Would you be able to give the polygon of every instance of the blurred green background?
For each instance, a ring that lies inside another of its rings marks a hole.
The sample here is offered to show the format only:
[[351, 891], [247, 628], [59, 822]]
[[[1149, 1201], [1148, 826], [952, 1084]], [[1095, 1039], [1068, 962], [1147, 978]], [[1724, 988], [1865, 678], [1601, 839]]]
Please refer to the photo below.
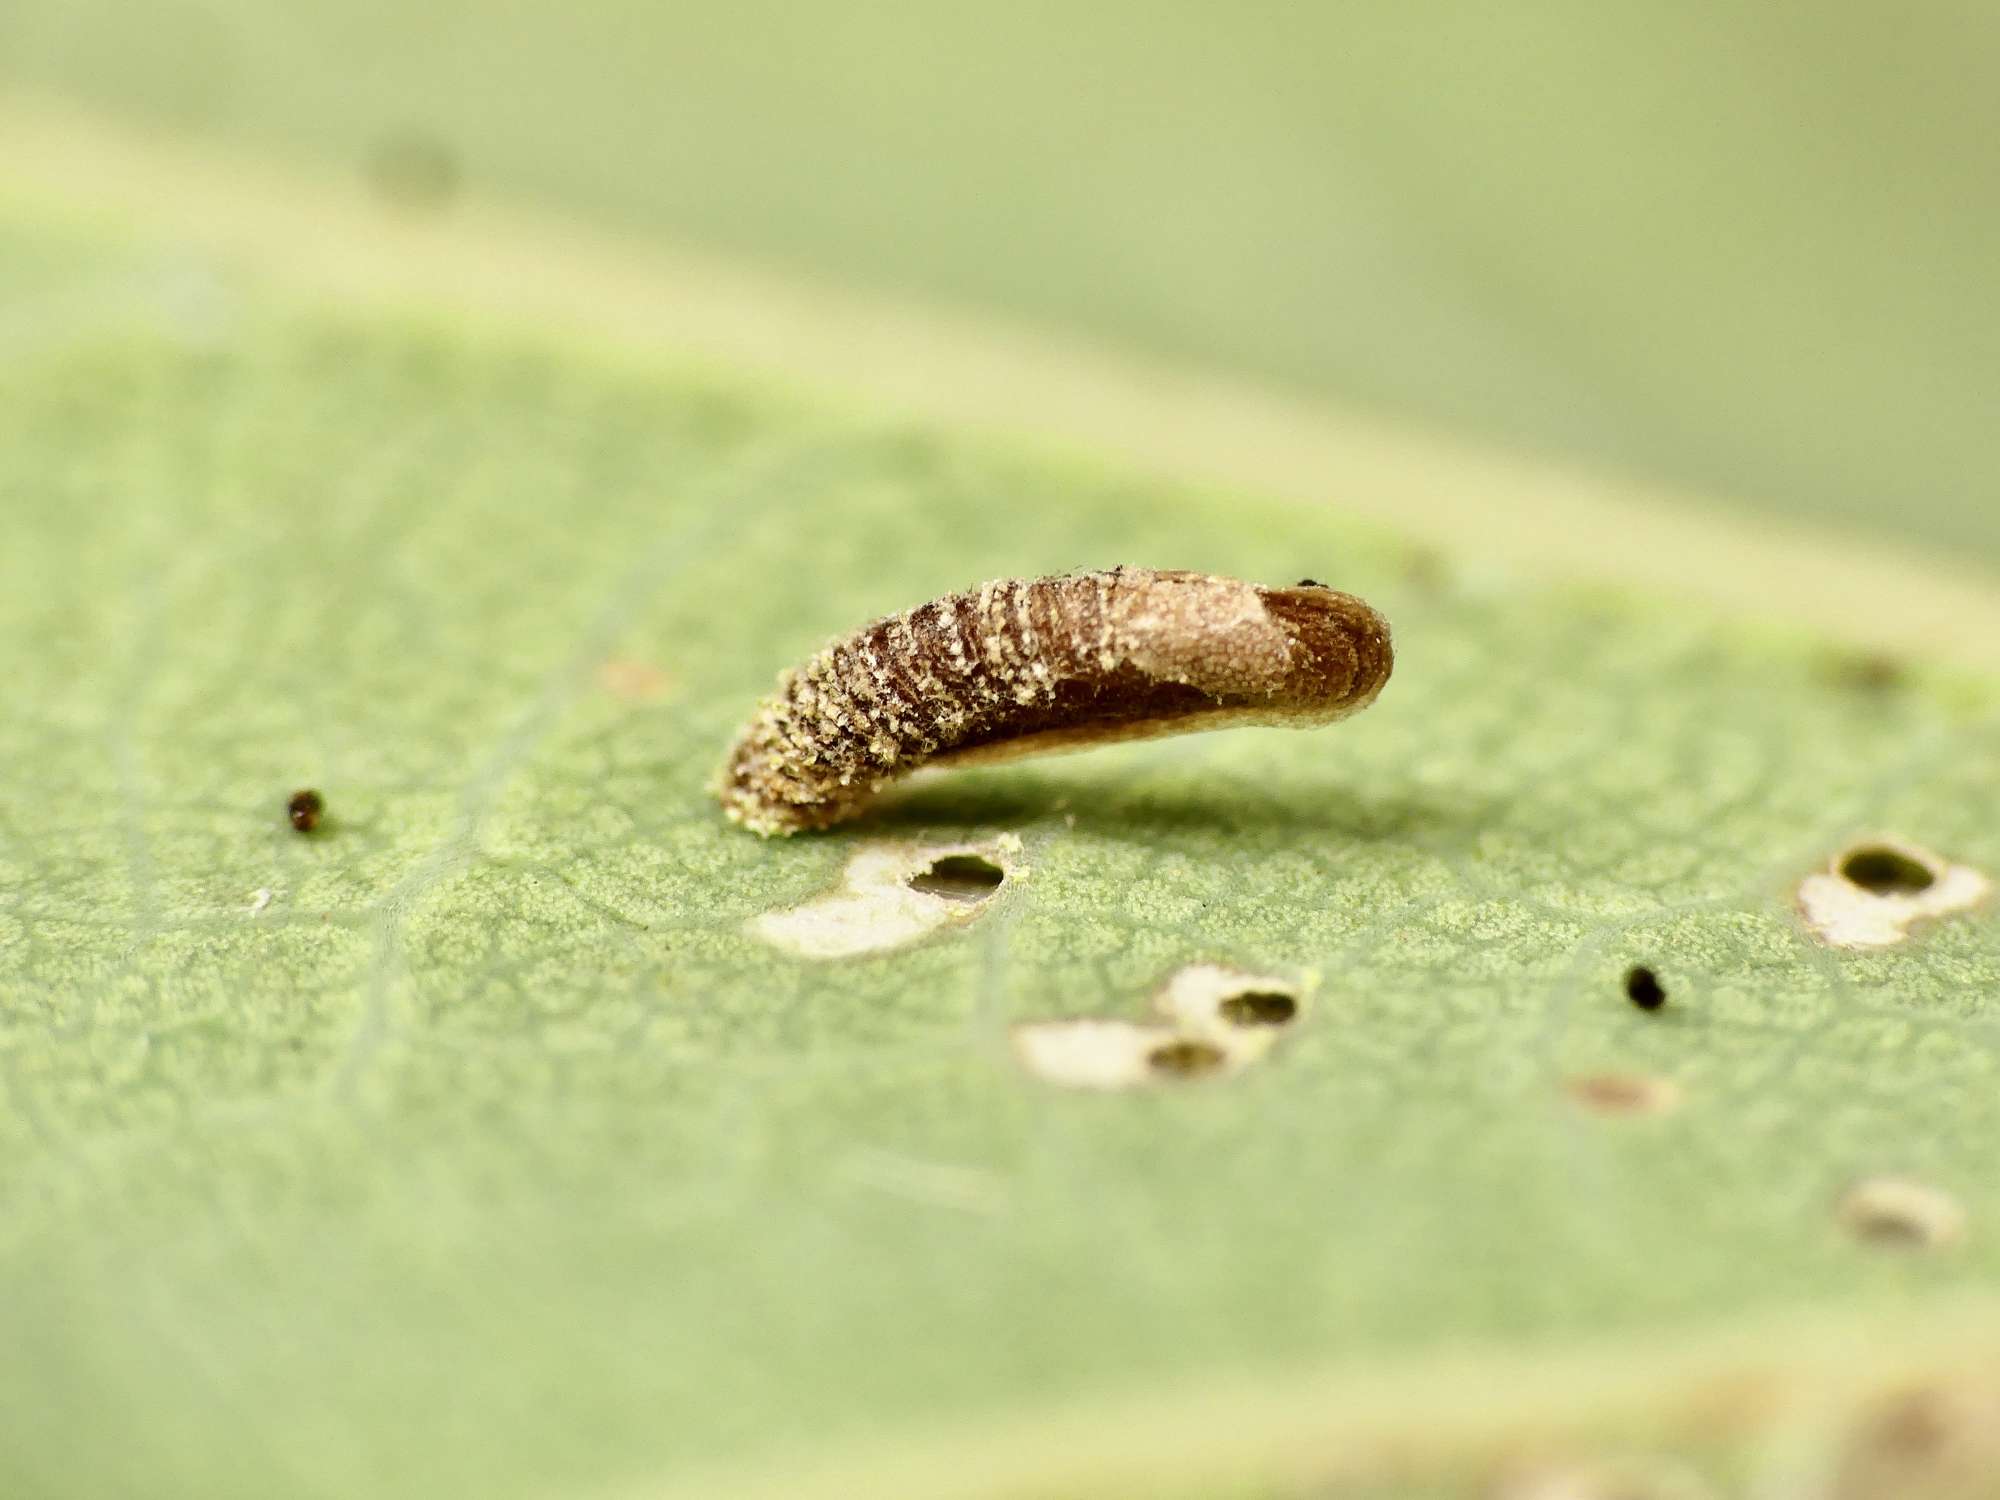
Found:
[[65, 94], [129, 117], [361, 166], [414, 142], [470, 185], [533, 198], [601, 222], [853, 282], [987, 305], [1510, 443], [1636, 471], [1752, 504], [2000, 562], [2000, 206], [1992, 148], [2000, 135], [2000, 9], [1976, 4], [1517, 4], [1279, 5], [1170, 0], [995, 6], [747, 0], [726, 6], [596, 0], [556, 7], [509, 0], [9, 0], [0, 10], [0, 86]]

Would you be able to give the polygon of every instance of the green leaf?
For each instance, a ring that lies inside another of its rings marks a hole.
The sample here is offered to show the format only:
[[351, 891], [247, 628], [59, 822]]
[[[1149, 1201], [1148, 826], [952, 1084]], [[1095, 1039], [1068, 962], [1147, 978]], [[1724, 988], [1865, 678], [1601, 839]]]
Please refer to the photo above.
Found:
[[[1857, 837], [1893, 833], [1989, 874], [2000, 869], [2000, 684], [1959, 670], [1860, 676], [1819, 636], [1748, 630], [1704, 603], [1698, 558], [1659, 558], [1653, 595], [1552, 586], [1467, 546], [1447, 556], [1327, 506], [1187, 484], [500, 324], [383, 314], [88, 227], [57, 234], [31, 212], [3, 224], [0, 636], [9, 710], [0, 720], [0, 1276], [4, 1489], [47, 1496], [1285, 1493], [1329, 1475], [1456, 1484], [1523, 1431], [1672, 1445], [1730, 1466], [1823, 1403], [1993, 1350], [2000, 927], [1981, 910], [1872, 953], [1822, 947], [1793, 913], [1795, 885]], [[771, 676], [837, 630], [982, 578], [1119, 562], [1333, 582], [1378, 604], [1398, 631], [1397, 676], [1369, 713], [1324, 733], [1232, 732], [936, 779], [844, 833], [765, 843], [722, 822], [705, 783]], [[1009, 1028], [1069, 1017], [1145, 1021], [1156, 985], [1203, 959], [1299, 982], [1307, 1003], [1264, 1058], [1227, 1074], [1101, 1094], [1057, 1088], [1020, 1066]], [[994, 847], [1017, 836], [1011, 878], [966, 921], [904, 950], [837, 962], [790, 957], [750, 925], [836, 886], [851, 855], [883, 840]], [[1948, 1193], [1971, 1226], [1963, 1241], [1907, 1254], [1856, 1241], [1835, 1210], [1850, 1181], [1879, 1173]], [[1670, 1084], [1678, 1107], [1625, 1117], [1579, 1104], [1573, 1081], [1604, 1073]], [[1753, 1376], [1760, 1396], [1705, 1427], [1693, 1396]], [[1625, 998], [1630, 966], [1652, 966], [1670, 998], [1650, 1015]], [[285, 800], [308, 786], [325, 797], [323, 825], [295, 833]]]

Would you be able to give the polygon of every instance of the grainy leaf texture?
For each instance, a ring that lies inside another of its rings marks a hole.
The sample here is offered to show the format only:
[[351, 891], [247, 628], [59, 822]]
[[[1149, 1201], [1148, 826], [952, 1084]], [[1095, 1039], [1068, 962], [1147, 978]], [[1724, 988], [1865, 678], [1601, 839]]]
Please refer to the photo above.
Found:
[[[1845, 1406], [2000, 1355], [2000, 925], [1980, 907], [1868, 952], [1822, 946], [1794, 913], [1794, 888], [1856, 838], [1891, 834], [1990, 875], [2000, 870], [2000, 691], [1970, 668], [1868, 672], [1811, 634], [1748, 630], [1700, 602], [1697, 561], [1647, 594], [1561, 587], [1349, 517], [1341, 504], [1191, 485], [558, 334], [304, 298], [202, 256], [10, 211], [0, 235], [0, 1493], [44, 1497], [1317, 1494], [1470, 1493], [1519, 1433], [1703, 1464], [1710, 1480], [1838, 1467]], [[1235, 731], [934, 778], [839, 832], [765, 843], [724, 822], [708, 782], [775, 670], [867, 619], [985, 579], [1118, 563], [1331, 583], [1376, 604], [1396, 628], [1397, 674], [1369, 713], [1320, 733]], [[1012, 1028], [1085, 1017], [1145, 1025], [1162, 981], [1197, 960], [1282, 978], [1305, 998], [1272, 1046], [1243, 1065], [1123, 1090], [1062, 1088], [1024, 1068]], [[899, 950], [837, 960], [794, 956], [753, 925], [837, 887], [849, 858], [884, 841], [1006, 850], [1007, 877], [973, 914]], [[1840, 1211], [1852, 1183], [1887, 1176], [1945, 1195], [1963, 1222], [1934, 1244], [1877, 1244]], [[284, 808], [305, 787], [325, 799], [319, 828], [295, 833]], [[1643, 963], [1669, 995], [1647, 1014], [1624, 991]]]

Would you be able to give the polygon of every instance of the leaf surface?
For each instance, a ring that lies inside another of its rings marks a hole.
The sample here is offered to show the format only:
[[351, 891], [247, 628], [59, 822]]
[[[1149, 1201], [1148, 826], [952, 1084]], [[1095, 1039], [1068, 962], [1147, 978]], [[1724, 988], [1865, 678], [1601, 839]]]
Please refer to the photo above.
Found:
[[[1963, 671], [1860, 680], [1818, 639], [1752, 632], [1684, 599], [1553, 587], [1314, 505], [1181, 484], [542, 334], [301, 301], [234, 270], [12, 216], [2, 232], [0, 641], [10, 711], [0, 719], [0, 1246], [5, 1489], [31, 1495], [495, 1494], [851, 1493], [857, 1473], [909, 1494], [1100, 1493], [1123, 1482], [1283, 1484], [1335, 1461], [1314, 1435], [1378, 1379], [1442, 1446], [1480, 1443], [1497, 1399], [1567, 1410], [1586, 1430], [1624, 1394], [1680, 1390], [1762, 1358], [1778, 1387], [1809, 1387], [1840, 1349], [1873, 1348], [1844, 1379], [1890, 1378], [1992, 1334], [2000, 928], [1981, 910], [1874, 954], [1822, 948], [1792, 912], [1793, 887], [1855, 837], [1893, 832], [1989, 873], [2000, 869], [2000, 694]], [[765, 843], [724, 824], [704, 784], [771, 676], [841, 629], [982, 578], [1119, 562], [1333, 582], [1377, 603], [1398, 631], [1397, 676], [1369, 713], [1324, 733], [1232, 732], [937, 778], [846, 833]], [[1154, 987], [1197, 959], [1295, 977], [1309, 1001], [1268, 1057], [1230, 1076], [1096, 1095], [1028, 1077], [1008, 1045], [1020, 1021], [1145, 1017]], [[838, 962], [788, 957], [748, 924], [824, 891], [871, 841], [974, 842], [1019, 838], [1018, 870], [974, 919], [904, 951]], [[1953, 1195], [1972, 1231], [1937, 1254], [1883, 1254], [1836, 1224], [1841, 1189], [1868, 1173], [1905, 1174]], [[1604, 1072], [1666, 1080], [1679, 1106], [1645, 1118], [1592, 1114], [1568, 1083]], [[1670, 995], [1655, 1015], [1627, 1002], [1623, 975], [1646, 963]], [[283, 806], [300, 787], [324, 794], [324, 826], [298, 835]], [[1218, 1389], [1234, 1422], [1184, 1420]]]

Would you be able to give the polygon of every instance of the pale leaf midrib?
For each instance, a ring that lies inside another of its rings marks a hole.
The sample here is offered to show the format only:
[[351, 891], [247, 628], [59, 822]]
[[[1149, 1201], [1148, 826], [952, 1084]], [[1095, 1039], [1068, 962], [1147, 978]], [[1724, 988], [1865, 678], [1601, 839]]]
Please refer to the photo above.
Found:
[[709, 360], [956, 427], [1068, 443], [1178, 481], [1253, 488], [1299, 502], [1332, 504], [1395, 529], [1415, 543], [1531, 575], [1629, 585], [1860, 647], [1985, 668], [2000, 660], [2000, 589], [1987, 571], [1898, 543], [1824, 531], [1664, 487], [1501, 452], [1266, 386], [968, 312], [925, 307], [629, 238], [492, 198], [473, 196], [432, 221], [385, 212], [358, 180], [120, 126], [45, 99], [0, 104], [0, 192], [51, 213], [183, 243], [299, 290], [361, 306], [456, 311], [581, 334], [654, 357]]

